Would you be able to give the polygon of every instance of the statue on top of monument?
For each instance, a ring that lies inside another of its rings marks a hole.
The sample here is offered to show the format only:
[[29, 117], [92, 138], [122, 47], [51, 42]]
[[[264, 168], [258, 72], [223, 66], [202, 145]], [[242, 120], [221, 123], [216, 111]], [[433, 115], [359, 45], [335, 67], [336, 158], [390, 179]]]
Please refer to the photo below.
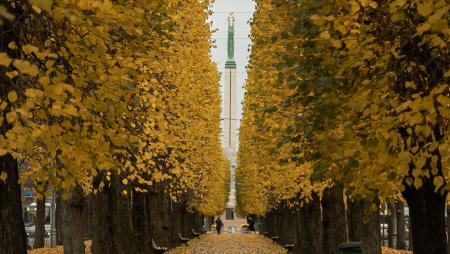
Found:
[[[228, 40], [227, 44], [228, 48], [228, 57], [227, 62], [234, 63], [234, 23], [235, 19], [233, 13], [229, 13], [231, 14], [228, 17]], [[232, 21], [232, 25], [230, 25], [230, 20]]]

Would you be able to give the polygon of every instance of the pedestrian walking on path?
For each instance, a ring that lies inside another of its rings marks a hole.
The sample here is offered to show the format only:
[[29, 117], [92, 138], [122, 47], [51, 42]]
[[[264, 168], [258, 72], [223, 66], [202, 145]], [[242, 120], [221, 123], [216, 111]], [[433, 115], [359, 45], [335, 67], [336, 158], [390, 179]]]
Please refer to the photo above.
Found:
[[216, 228], [219, 235], [220, 235], [221, 228], [223, 227], [223, 224], [220, 218], [221, 217], [217, 217], [217, 220], [215, 222], [216, 224]]
[[255, 223], [251, 217], [249, 217], [249, 223], [248, 221], [249, 226], [248, 231], [251, 233], [255, 232], [256, 235], [256, 229], [255, 231], [254, 225]]

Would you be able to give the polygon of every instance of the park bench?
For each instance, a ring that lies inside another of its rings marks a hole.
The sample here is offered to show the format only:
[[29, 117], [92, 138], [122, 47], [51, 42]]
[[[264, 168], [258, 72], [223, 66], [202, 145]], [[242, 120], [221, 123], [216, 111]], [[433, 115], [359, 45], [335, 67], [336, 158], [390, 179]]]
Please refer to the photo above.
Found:
[[168, 251], [168, 248], [164, 247], [158, 247], [153, 239], [152, 238], [152, 242], [153, 250], [157, 253], [163, 253]]
[[273, 236], [275, 237], [270, 237], [272, 240], [274, 244], [278, 241], [279, 237], [280, 236]]
[[192, 232], [195, 238], [196, 236], [199, 240], [200, 238], [200, 233], [196, 233], [193, 228], [192, 231]]
[[293, 251], [294, 245], [295, 244], [288, 244], [284, 246], [286, 248], [287, 252], [288, 253], [292, 251]]
[[182, 244], [184, 243], [187, 247], [188, 245], [188, 243], [189, 239], [187, 238], [183, 238], [179, 232], [179, 237]]

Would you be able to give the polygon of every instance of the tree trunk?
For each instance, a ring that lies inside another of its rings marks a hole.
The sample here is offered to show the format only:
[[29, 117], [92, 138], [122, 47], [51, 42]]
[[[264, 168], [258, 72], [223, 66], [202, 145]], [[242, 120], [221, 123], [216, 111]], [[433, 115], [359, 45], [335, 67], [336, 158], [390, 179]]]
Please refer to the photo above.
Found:
[[[71, 188], [71, 190], [68, 194], [68, 198], [66, 201], [62, 201], [61, 206], [61, 222], [62, 234], [64, 250], [64, 254], [85, 254], [85, 245], [83, 239], [83, 235], [81, 227], [81, 214], [85, 201], [82, 188], [78, 184], [75, 188]], [[62, 195], [64, 191], [60, 191], [60, 195]]]
[[46, 196], [42, 195], [42, 199], [37, 199], [36, 202], [36, 209], [37, 207], [36, 216], [35, 232], [34, 239], [34, 243], [33, 248], [35, 249], [40, 248], [44, 248], [45, 242], [45, 197]]
[[[440, 188], [436, 188], [433, 180], [437, 177], [445, 178], [442, 168], [442, 159], [438, 148], [430, 152], [430, 156], [426, 159], [425, 164], [420, 170], [425, 171], [437, 171], [428, 177], [417, 176], [422, 181], [422, 185], [418, 190], [414, 184], [409, 185], [406, 181], [406, 178], [419, 180], [413, 176], [413, 171], [417, 169], [414, 163], [410, 161], [408, 175], [403, 179], [403, 184], [406, 188], [402, 191], [402, 195], [408, 204], [409, 210], [409, 219], [411, 226], [410, 235], [412, 231], [412, 243], [414, 251], [421, 254], [426, 254], [447, 253], [447, 248], [445, 211], [446, 199], [449, 190], [442, 189], [446, 184], [445, 179], [443, 184]], [[438, 121], [433, 127], [432, 130], [436, 140], [443, 140], [442, 129]], [[432, 55], [421, 47], [421, 58], [428, 60]], [[428, 140], [416, 142], [419, 149], [426, 147]], [[405, 131], [402, 134], [404, 140], [411, 137]], [[432, 156], [436, 156], [437, 160], [436, 165], [432, 165]], [[438, 64], [434, 58], [434, 62], [430, 64]], [[427, 58], [424, 57], [426, 54]]]
[[346, 242], [347, 238], [346, 234], [345, 213], [345, 206], [343, 200], [343, 196], [335, 194], [328, 195], [328, 188], [323, 189], [323, 196], [321, 201], [322, 209], [322, 231], [322, 239], [323, 253], [332, 254], [334, 253], [339, 254], [338, 247], [341, 244]]
[[361, 241], [361, 229], [363, 214], [363, 206], [362, 208], [363, 200], [359, 201], [353, 200], [348, 199], [347, 203], [348, 207], [347, 211], [348, 215], [347, 219], [348, 223], [348, 228], [349, 240], [352, 242], [356, 242]]
[[[18, 183], [19, 177], [18, 162], [9, 152], [4, 155], [0, 156], [0, 176], [4, 173], [8, 175], [5, 180], [0, 180], [0, 254], [23, 254], [27, 253], [26, 246], [26, 239], [21, 202], [21, 188]], [[20, 40], [19, 36], [22, 23], [27, 15], [23, 15], [24, 10], [19, 2], [6, 0], [1, 0], [0, 3], [3, 9], [15, 15], [15, 19], [10, 21], [7, 19], [2, 18], [2, 24], [0, 27], [1, 38], [0, 43], [0, 52], [6, 53], [13, 59], [20, 58], [21, 52], [19, 49], [12, 49], [7, 46], [15, 40]], [[19, 89], [15, 81], [18, 77], [11, 79], [6, 74], [14, 69], [1, 65], [0, 68], [0, 99], [7, 105], [0, 111], [0, 135], [4, 135], [13, 128], [13, 124], [8, 122], [6, 115], [11, 112], [13, 105], [7, 99], [8, 94], [15, 89]], [[2, 148], [6, 147], [6, 140], [2, 140]]]
[[[388, 227], [387, 231], [388, 235], [388, 247], [390, 248], [394, 248], [394, 225], [396, 225], [395, 220], [396, 213], [395, 210], [395, 203], [392, 204], [388, 203], [387, 202], [387, 207], [391, 213], [390, 217], [389, 215], [389, 211], [387, 215], [388, 217]], [[383, 240], [384, 242], [384, 239]]]
[[[282, 245], [290, 244], [294, 244], [294, 246], [297, 242], [297, 229], [291, 225], [297, 225], [298, 213], [298, 207], [292, 207], [292, 208], [287, 205], [288, 201], [284, 201], [283, 204], [281, 218], [281, 231], [280, 238], [277, 242]], [[297, 199], [295, 200], [289, 200], [292, 202], [297, 201]]]
[[63, 245], [62, 235], [61, 218], [61, 212], [62, 194], [59, 193], [61, 192], [56, 192], [57, 197], [56, 202], [55, 221], [56, 219], [55, 223], [57, 238], [56, 236], [57, 242], [56, 240], [56, 245]]
[[130, 194], [123, 195], [121, 187], [123, 187], [119, 182], [119, 177], [115, 171], [111, 171], [109, 183], [106, 178], [107, 172], [102, 170], [94, 179], [93, 182], [94, 189], [98, 189], [102, 180], [105, 184], [104, 188], [95, 195], [93, 206], [93, 239], [91, 249], [93, 254], [119, 254], [136, 253], [134, 246], [134, 242], [132, 230], [132, 226]]
[[21, 191], [20, 186], [18, 183], [19, 178], [18, 173], [18, 163], [9, 153], [0, 157], [0, 175], [2, 171], [8, 174], [5, 181], [0, 180], [0, 254], [27, 254], [26, 245], [26, 236], [22, 212], [21, 199]]
[[322, 238], [321, 215], [320, 200], [317, 194], [313, 192], [312, 198], [308, 203], [304, 202], [303, 207], [299, 207], [299, 216], [297, 220], [297, 245], [294, 246], [294, 252], [302, 254], [323, 254], [321, 253], [327, 254], [322, 251]]
[[411, 222], [411, 218], [409, 221], [409, 245], [408, 249], [409, 251], [413, 251], [413, 238], [412, 231]]
[[151, 240], [149, 235], [147, 231], [149, 228], [148, 221], [149, 217], [147, 213], [147, 194], [145, 193], [133, 190], [133, 204], [132, 202], [133, 210], [132, 214], [133, 222], [133, 233], [135, 237], [136, 254], [151, 253]]
[[208, 231], [211, 231], [211, 225], [213, 225], [214, 221], [214, 217], [212, 216], [208, 216], [206, 219], [206, 226]]
[[447, 253], [447, 244], [445, 222], [445, 212], [446, 192], [444, 196], [438, 190], [438, 194], [434, 191], [435, 187], [432, 179], [428, 178], [422, 178], [423, 184], [418, 190], [413, 186], [405, 185], [405, 190], [402, 194], [408, 203], [411, 228], [410, 232], [420, 232], [417, 234], [413, 234], [413, 248], [415, 252], [422, 254]]
[[92, 194], [90, 194], [86, 197], [86, 201], [81, 214], [81, 225], [83, 240], [92, 240]]
[[402, 201], [398, 200], [397, 202], [396, 200], [396, 209], [397, 229], [397, 250], [406, 250], [405, 231], [405, 223], [404, 208], [404, 204]]
[[449, 237], [450, 231], [449, 233], [450, 221], [450, 206], [447, 206], [447, 240], [448, 250], [448, 254], [450, 254], [450, 244], [448, 244], [448, 240], [450, 236]]
[[380, 201], [376, 196], [374, 200], [375, 201], [371, 202], [364, 201], [363, 205], [363, 209], [365, 210], [372, 206], [372, 203], [375, 203], [378, 209], [374, 211], [368, 216], [370, 220], [367, 224], [362, 223], [361, 228], [361, 236], [362, 254], [382, 254], [381, 247], [381, 238], [380, 217], [379, 219], [380, 210], [379, 212]]

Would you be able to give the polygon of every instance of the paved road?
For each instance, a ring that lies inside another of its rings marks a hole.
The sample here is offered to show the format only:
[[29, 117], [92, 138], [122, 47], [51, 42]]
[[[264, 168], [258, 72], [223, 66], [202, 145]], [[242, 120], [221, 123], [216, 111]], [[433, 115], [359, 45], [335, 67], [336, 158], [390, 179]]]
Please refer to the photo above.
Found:
[[204, 253], [210, 254], [217, 253], [248, 253], [261, 254], [263, 253], [272, 254], [286, 253], [285, 249], [279, 245], [273, 244], [271, 240], [260, 235], [236, 234], [223, 234], [219, 235], [215, 234], [210, 234], [201, 238], [203, 239], [183, 253], [187, 253], [195, 254]]

